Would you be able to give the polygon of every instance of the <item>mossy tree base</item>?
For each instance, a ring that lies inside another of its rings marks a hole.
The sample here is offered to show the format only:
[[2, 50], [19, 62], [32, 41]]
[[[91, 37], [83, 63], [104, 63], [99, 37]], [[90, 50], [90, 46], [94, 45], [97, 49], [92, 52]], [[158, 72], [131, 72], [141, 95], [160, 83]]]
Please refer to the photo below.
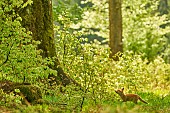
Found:
[[[4, 92], [7, 93], [13, 92], [20, 95], [23, 99], [25, 104], [29, 105], [30, 104], [36, 104], [38, 101], [42, 99], [42, 95], [41, 90], [38, 86], [32, 85], [28, 83], [16, 83], [9, 81], [0, 81], [0, 89], [3, 89]], [[19, 92], [15, 92], [15, 89], [19, 89], [21, 91]]]

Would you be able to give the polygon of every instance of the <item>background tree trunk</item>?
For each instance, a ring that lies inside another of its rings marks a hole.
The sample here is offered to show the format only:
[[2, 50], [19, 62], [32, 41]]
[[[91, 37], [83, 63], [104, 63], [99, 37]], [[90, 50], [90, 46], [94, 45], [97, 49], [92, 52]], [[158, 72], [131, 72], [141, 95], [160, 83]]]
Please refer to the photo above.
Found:
[[45, 59], [45, 57], [49, 57], [51, 58], [55, 57], [54, 66], [48, 66], [51, 68], [57, 71], [58, 72], [58, 76], [50, 75], [50, 77], [54, 77], [56, 79], [60, 79], [55, 81], [61, 81], [64, 86], [71, 83], [72, 82], [77, 85], [79, 84], [65, 74], [63, 70], [59, 65], [60, 65], [59, 61], [57, 58], [55, 45], [54, 38], [53, 24], [52, 7], [52, 0], [33, 0], [33, 4], [28, 6], [20, 12], [20, 16], [21, 16], [23, 20], [22, 23], [24, 27], [28, 30], [32, 32], [33, 39], [41, 42], [42, 43], [38, 45], [38, 49], [44, 50], [43, 51], [42, 55]]
[[121, 8], [122, 0], [109, 0], [109, 20], [110, 26], [109, 24], [110, 34], [110, 39], [109, 44], [111, 51], [110, 57], [114, 59], [114, 60], [118, 60], [118, 57], [113, 57], [116, 53], [121, 52], [123, 52], [122, 36], [122, 15]]
[[160, 12], [160, 15], [167, 14], [168, 14], [168, 1], [166, 0], [160, 0], [158, 7], [158, 11]]

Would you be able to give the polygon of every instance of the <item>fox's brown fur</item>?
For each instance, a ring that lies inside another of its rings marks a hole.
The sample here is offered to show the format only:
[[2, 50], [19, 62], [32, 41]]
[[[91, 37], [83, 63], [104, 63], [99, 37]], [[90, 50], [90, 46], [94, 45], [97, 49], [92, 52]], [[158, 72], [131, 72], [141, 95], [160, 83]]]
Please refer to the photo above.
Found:
[[139, 95], [135, 94], [124, 94], [123, 90], [124, 92], [124, 88], [114, 91], [120, 96], [123, 101], [123, 102], [130, 101], [134, 102], [136, 105], [138, 100], [139, 100], [144, 103], [147, 104], [149, 104], [147, 102], [142, 99]]

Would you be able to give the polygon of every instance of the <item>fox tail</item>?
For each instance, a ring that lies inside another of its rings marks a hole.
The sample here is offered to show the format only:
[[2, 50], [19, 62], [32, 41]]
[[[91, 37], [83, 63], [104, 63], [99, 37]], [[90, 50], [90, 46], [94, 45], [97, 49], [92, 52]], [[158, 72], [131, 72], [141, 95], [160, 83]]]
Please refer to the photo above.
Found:
[[147, 104], [149, 104], [140, 97], [139, 100], [144, 103]]

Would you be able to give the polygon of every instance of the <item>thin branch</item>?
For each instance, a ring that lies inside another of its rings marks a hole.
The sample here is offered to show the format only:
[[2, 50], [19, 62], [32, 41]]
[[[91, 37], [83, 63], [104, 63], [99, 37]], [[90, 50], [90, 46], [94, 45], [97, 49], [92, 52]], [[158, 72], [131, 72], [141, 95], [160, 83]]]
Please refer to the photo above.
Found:
[[[0, 66], [0, 67], [6, 63], [9, 59], [10, 52], [13, 46], [13, 43], [12, 46], [11, 46], [9, 51], [8, 51], [6, 59]], [[9, 44], [8, 43], [8, 45], [9, 45]]]

